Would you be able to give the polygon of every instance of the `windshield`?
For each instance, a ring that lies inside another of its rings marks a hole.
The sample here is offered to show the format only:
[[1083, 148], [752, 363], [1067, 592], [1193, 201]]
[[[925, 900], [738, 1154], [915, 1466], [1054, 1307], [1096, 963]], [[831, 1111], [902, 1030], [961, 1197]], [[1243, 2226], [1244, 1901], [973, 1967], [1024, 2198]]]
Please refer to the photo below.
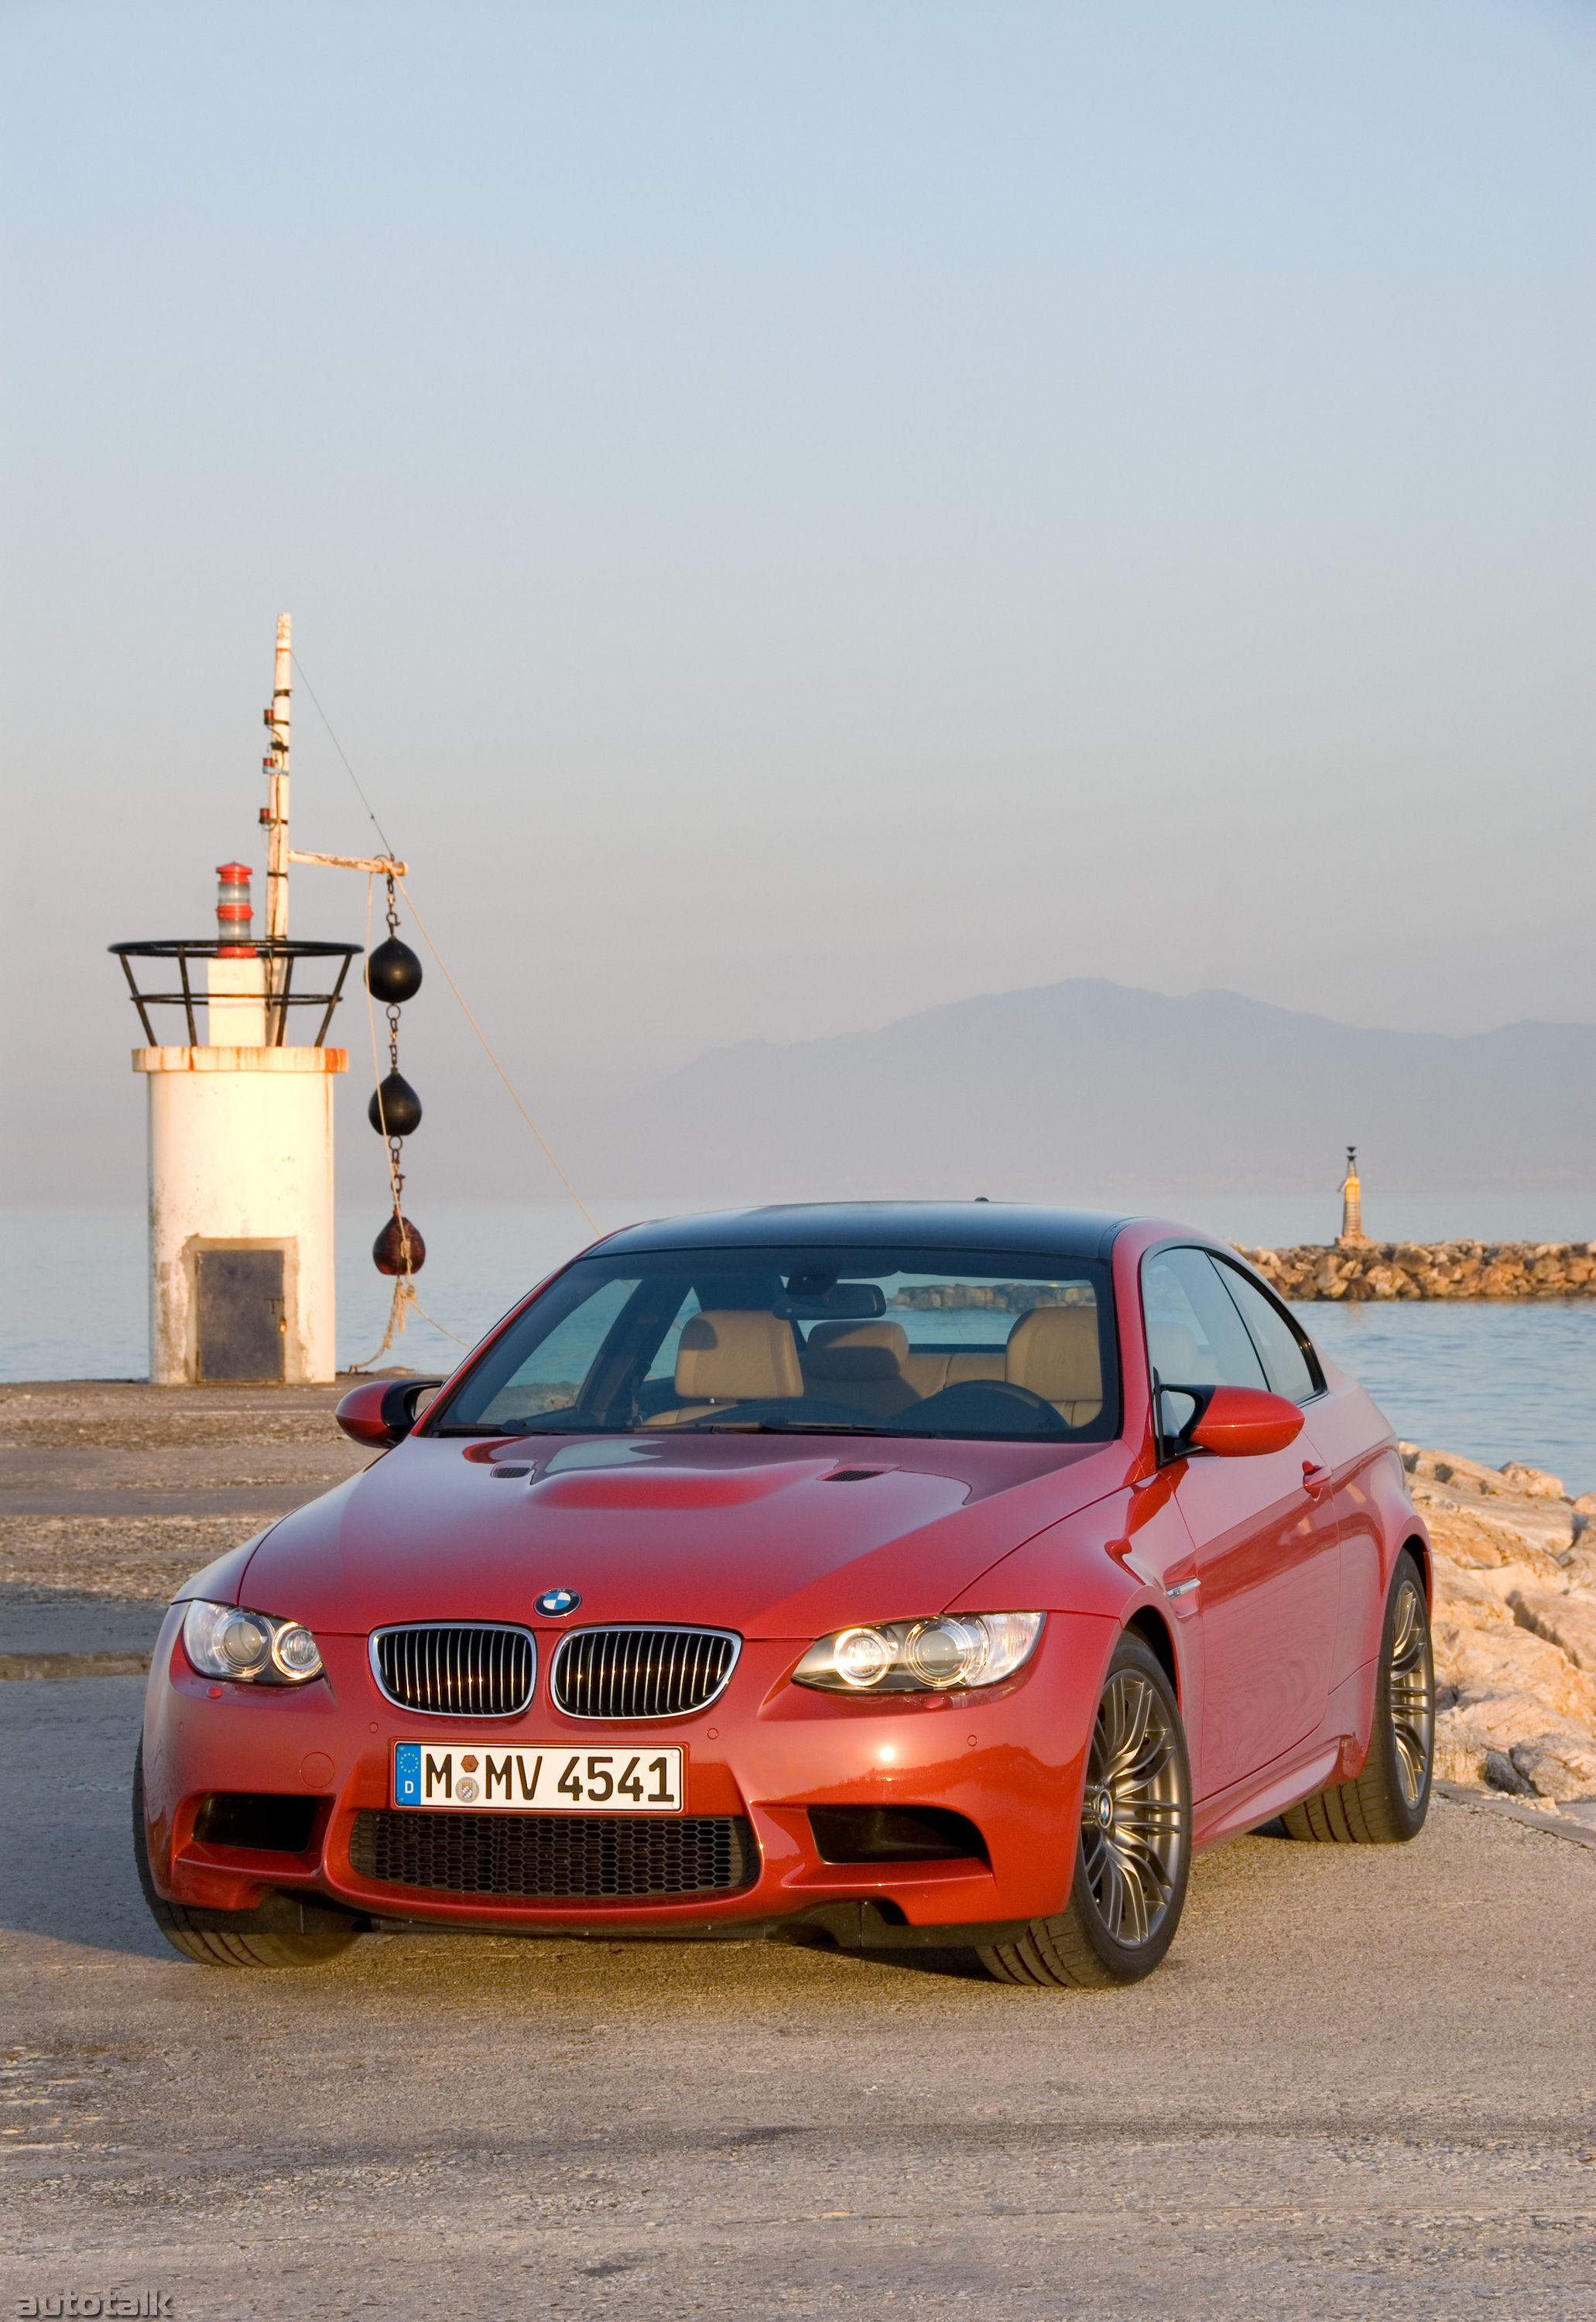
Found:
[[522, 1314], [423, 1424], [425, 1434], [734, 1430], [1104, 1440], [1117, 1433], [1118, 1367], [1107, 1269], [1090, 1261], [1023, 1254], [771, 1247], [592, 1257], [577, 1262]]

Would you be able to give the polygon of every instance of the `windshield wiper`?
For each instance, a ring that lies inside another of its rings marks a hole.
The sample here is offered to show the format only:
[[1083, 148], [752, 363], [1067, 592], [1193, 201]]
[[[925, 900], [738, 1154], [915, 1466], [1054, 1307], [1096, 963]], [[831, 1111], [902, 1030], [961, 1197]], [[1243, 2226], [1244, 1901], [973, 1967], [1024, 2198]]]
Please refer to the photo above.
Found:
[[814, 1421], [780, 1421], [769, 1423], [771, 1431], [880, 1436], [893, 1432], [888, 1429], [862, 1423], [831, 1422]]
[[869, 1425], [837, 1422], [770, 1421], [728, 1421], [717, 1422], [690, 1422], [675, 1432], [705, 1431], [727, 1431], [779, 1433], [782, 1434], [798, 1432], [879, 1436], [891, 1431]]

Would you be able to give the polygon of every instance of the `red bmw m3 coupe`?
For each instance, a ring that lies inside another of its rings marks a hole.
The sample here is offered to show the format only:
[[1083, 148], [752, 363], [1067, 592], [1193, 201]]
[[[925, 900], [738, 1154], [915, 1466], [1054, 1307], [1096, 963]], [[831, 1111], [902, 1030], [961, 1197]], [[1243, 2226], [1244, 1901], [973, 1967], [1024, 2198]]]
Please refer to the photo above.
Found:
[[1429, 1545], [1386, 1421], [1233, 1252], [1171, 1222], [982, 1203], [775, 1207], [641, 1225], [600, 1240], [517, 1306], [447, 1382], [370, 1381], [344, 1399], [341, 1423], [382, 1454], [368, 1469], [199, 1572], [169, 1607], [153, 1661], [134, 1785], [134, 1847], [150, 1909], [178, 1951], [213, 1965], [294, 1967], [326, 1960], [370, 1930], [744, 1940], [973, 1954], [996, 1979], [1065, 1987], [1145, 1976], [1175, 1937], [1193, 1851], [1281, 1815], [1293, 1838], [1384, 1844], [1412, 1838], [1426, 1818], [1434, 1741]]

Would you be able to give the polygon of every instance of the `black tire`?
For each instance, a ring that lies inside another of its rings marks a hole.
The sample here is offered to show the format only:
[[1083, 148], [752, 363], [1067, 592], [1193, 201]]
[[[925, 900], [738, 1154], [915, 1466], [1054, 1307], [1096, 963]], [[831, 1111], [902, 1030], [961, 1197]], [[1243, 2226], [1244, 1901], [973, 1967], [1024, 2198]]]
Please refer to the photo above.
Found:
[[1034, 1921], [1018, 1941], [979, 1948], [978, 1957], [994, 1980], [1035, 1986], [1105, 1988], [1140, 1980], [1160, 1963], [1172, 1942], [1183, 1907], [1190, 1860], [1191, 1806], [1190, 1767], [1183, 1729], [1173, 1688], [1153, 1652], [1139, 1639], [1126, 1633], [1119, 1641], [1109, 1665], [1094, 1725], [1070, 1897], [1061, 1915]]
[[1435, 1728], [1435, 1687], [1428, 1610], [1421, 1577], [1411, 1552], [1404, 1549], [1396, 1561], [1382, 1626], [1372, 1741], [1363, 1769], [1355, 1778], [1327, 1789], [1287, 1810], [1281, 1818], [1291, 1839], [1327, 1843], [1400, 1844], [1415, 1838], [1426, 1821], [1432, 1781]]
[[362, 1930], [356, 1918], [317, 1901], [282, 1895], [270, 1896], [253, 1912], [229, 1912], [186, 1907], [160, 1897], [154, 1885], [150, 1864], [145, 1824], [141, 1742], [134, 1760], [132, 1808], [133, 1853], [141, 1891], [154, 1922], [173, 1949], [192, 1961], [213, 1968], [300, 1969], [324, 1964], [347, 1951]]

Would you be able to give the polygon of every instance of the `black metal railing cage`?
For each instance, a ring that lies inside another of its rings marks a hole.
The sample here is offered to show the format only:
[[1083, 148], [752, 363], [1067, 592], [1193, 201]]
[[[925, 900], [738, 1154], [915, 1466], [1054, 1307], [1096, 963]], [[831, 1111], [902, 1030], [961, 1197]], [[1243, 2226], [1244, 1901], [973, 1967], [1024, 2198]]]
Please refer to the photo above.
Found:
[[[295, 941], [258, 937], [248, 949], [268, 964], [265, 999], [268, 1046], [284, 1047], [289, 1010], [317, 1008], [324, 1011], [312, 1047], [323, 1047], [352, 960], [364, 955], [361, 945]], [[215, 937], [118, 943], [107, 947], [120, 960], [149, 1046], [160, 1046], [148, 1013], [152, 1007], [179, 1006], [185, 1010], [188, 1047], [199, 1046], [195, 1010], [208, 1005], [205, 989], [196, 989], [189, 974], [189, 963], [240, 955], [240, 951]], [[175, 992], [141, 991], [131, 962], [136, 959], [175, 960], [181, 988]], [[295, 967], [302, 961], [338, 961], [339, 964], [331, 990], [294, 990]]]

